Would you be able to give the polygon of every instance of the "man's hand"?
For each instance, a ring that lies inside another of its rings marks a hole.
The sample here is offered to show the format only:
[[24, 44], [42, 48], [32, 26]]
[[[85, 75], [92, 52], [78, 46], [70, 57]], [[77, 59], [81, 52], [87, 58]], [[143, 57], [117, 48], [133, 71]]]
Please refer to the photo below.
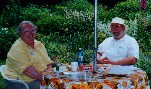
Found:
[[106, 58], [100, 59], [98, 60], [98, 64], [112, 64], [111, 60], [109, 58], [105, 57]]

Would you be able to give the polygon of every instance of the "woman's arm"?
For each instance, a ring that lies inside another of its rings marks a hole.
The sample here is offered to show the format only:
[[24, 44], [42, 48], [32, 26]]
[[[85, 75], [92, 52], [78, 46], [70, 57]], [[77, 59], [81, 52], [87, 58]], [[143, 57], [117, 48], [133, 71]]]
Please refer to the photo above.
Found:
[[40, 74], [34, 66], [29, 66], [23, 71], [23, 75], [24, 74], [34, 79], [42, 80], [42, 74]]

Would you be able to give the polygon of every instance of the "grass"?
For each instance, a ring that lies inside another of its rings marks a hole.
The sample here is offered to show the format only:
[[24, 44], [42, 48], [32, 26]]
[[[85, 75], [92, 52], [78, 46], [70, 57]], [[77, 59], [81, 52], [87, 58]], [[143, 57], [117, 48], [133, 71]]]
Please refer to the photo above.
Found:
[[[0, 75], [0, 89], [4, 89], [3, 86], [4, 82], [3, 84], [3, 77], [1, 76], [1, 72]], [[0, 60], [0, 66], [6, 63], [5, 62], [4, 60]]]

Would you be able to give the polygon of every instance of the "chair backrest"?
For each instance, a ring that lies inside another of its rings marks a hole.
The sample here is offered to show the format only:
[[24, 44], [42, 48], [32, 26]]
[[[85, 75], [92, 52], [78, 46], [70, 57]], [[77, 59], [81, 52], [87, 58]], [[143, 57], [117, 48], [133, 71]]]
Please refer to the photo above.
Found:
[[0, 70], [1, 74], [3, 77], [5, 79], [11, 82], [15, 82], [20, 83], [24, 85], [25, 85], [26, 89], [29, 89], [29, 87], [27, 83], [22, 80], [18, 79], [13, 79], [6, 77], [4, 71], [5, 73], [6, 65], [1, 65]]

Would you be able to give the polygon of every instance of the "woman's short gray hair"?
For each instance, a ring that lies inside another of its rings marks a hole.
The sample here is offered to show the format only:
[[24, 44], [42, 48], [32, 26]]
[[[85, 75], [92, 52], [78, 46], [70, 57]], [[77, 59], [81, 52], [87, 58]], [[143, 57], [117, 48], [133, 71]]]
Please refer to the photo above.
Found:
[[20, 36], [20, 34], [22, 30], [22, 25], [24, 24], [28, 24], [32, 25], [35, 30], [37, 30], [37, 26], [36, 26], [30, 21], [22, 21], [16, 29], [16, 33]]

